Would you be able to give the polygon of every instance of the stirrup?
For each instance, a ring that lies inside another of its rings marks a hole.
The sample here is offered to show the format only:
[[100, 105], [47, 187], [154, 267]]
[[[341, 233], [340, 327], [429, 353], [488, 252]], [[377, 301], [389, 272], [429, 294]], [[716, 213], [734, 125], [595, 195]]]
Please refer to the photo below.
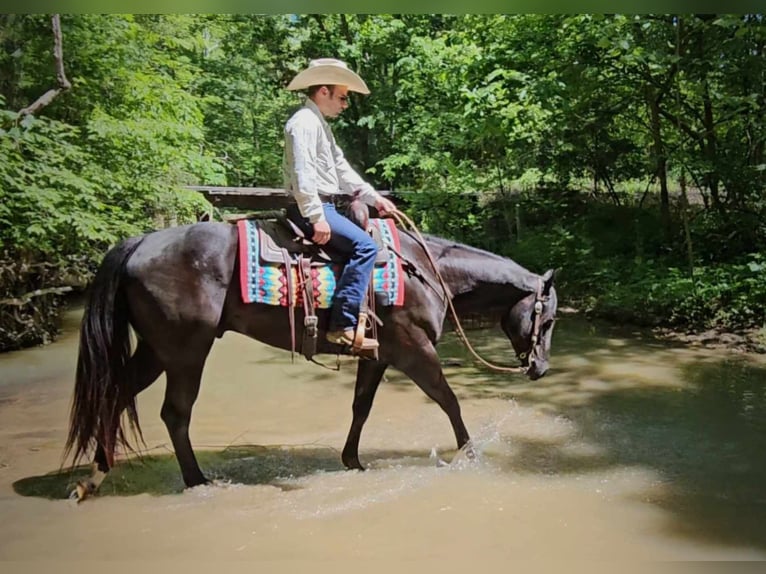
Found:
[[355, 352], [368, 351], [373, 350], [378, 348], [378, 342], [374, 339], [364, 337], [360, 340], [355, 336], [351, 336], [352, 330], [346, 331], [332, 331], [327, 333], [326, 337], [328, 341], [332, 343], [350, 347]]
[[[366, 346], [365, 343], [374, 340], [369, 339], [365, 340], [367, 317], [366, 313], [360, 311], [358, 321], [354, 334], [352, 348], [356, 353]], [[378, 347], [377, 341], [374, 341], [374, 348]], [[367, 346], [369, 347], [369, 342]]]

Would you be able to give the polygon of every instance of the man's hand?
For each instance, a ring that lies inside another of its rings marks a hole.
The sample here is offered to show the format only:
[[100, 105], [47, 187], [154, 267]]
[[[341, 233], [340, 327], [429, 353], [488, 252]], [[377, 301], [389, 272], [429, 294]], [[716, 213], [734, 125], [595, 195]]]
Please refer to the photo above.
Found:
[[329, 225], [326, 220], [322, 220], [313, 224], [314, 233], [312, 237], [312, 241], [317, 244], [322, 245], [326, 244], [329, 240], [331, 236], [331, 230]]
[[381, 216], [384, 216], [391, 213], [397, 209], [394, 203], [390, 200], [382, 196], [381, 196], [376, 199], [375, 203], [375, 207]]

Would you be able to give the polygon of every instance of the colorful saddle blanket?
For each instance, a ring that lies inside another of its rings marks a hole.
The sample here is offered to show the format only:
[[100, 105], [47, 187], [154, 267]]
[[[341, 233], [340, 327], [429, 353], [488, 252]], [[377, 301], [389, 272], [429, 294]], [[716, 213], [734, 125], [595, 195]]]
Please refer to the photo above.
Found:
[[[259, 228], [257, 220], [238, 220], [241, 294], [245, 303], [262, 303], [287, 307], [291, 299], [296, 307], [303, 306], [303, 296], [298, 279], [298, 269], [294, 262], [287, 271], [285, 264], [262, 258]], [[404, 280], [401, 260], [389, 249], [384, 262], [377, 261], [374, 269], [373, 280], [375, 291], [382, 296], [382, 304], [401, 306], [404, 302]], [[314, 261], [310, 269], [316, 307], [328, 309], [332, 306], [333, 295], [343, 266], [335, 263], [319, 264]], [[371, 219], [370, 223], [376, 226], [383, 241], [398, 252], [400, 248], [398, 231], [393, 221], [388, 219]], [[288, 289], [287, 272], [292, 273], [291, 285], [294, 295], [288, 299]]]

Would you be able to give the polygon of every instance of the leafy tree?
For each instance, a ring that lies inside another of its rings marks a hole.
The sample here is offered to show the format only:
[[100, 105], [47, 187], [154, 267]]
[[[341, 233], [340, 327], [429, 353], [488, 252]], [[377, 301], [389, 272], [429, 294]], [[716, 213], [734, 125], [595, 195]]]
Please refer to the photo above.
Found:
[[229, 185], [242, 186], [268, 185], [278, 187], [282, 185], [282, 131], [290, 107], [296, 104], [295, 97], [283, 89], [289, 80], [292, 58], [289, 42], [290, 36], [289, 19], [285, 16], [227, 15], [201, 16], [194, 26], [197, 43], [192, 57], [201, 71], [194, 88], [205, 116], [205, 141], [226, 170], [226, 178]]
[[[679, 324], [753, 326], [764, 319], [752, 302], [761, 300], [762, 259], [766, 244], [766, 112], [766, 28], [762, 14], [602, 15], [479, 14], [113, 15], [65, 15], [60, 18], [66, 74], [72, 85], [35, 114], [19, 113], [57, 83], [50, 15], [0, 14], [0, 330], [29, 293], [83, 283], [104, 250], [123, 237], [162, 226], [193, 221], [211, 206], [185, 185], [282, 186], [283, 123], [303, 100], [283, 87], [312, 57], [340, 57], [365, 78], [373, 94], [352, 99], [352, 106], [334, 122], [334, 130], [351, 163], [380, 189], [412, 190], [405, 205], [425, 229], [510, 254], [530, 266], [544, 258], [565, 268], [559, 283], [564, 294], [578, 295], [584, 307], [615, 316], [664, 317]], [[25, 317], [19, 333], [36, 321], [49, 328], [40, 304]], [[698, 273], [671, 271], [695, 266]]]

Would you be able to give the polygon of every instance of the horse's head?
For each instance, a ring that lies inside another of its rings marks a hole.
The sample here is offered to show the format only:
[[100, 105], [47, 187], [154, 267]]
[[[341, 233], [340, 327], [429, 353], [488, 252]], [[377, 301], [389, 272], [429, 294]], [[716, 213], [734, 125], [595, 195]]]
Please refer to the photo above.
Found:
[[550, 269], [542, 276], [538, 290], [524, 297], [514, 304], [502, 319], [501, 324], [503, 330], [509, 338], [518, 357], [521, 361], [530, 379], [535, 380], [543, 376], [548, 369], [548, 361], [557, 305], [556, 291], [553, 287], [554, 270]]

